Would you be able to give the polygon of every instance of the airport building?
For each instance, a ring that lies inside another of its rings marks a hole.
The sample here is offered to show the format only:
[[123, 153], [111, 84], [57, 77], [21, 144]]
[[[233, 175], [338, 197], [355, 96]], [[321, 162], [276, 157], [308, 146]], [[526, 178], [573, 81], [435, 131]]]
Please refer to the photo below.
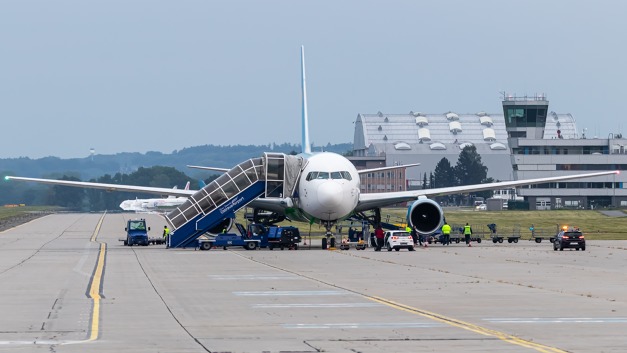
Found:
[[[457, 163], [460, 151], [466, 146], [474, 145], [488, 171], [488, 177], [502, 181], [545, 177], [612, 170], [624, 170], [627, 165], [627, 140], [620, 134], [610, 134], [605, 138], [590, 137], [578, 132], [575, 120], [571, 114], [558, 114], [549, 110], [549, 102], [544, 95], [529, 97], [505, 96], [502, 102], [503, 113], [490, 113], [482, 112], [463, 114], [453, 112], [430, 114], [412, 111], [407, 114], [359, 114], [355, 122], [353, 160], [358, 167], [390, 166], [402, 164], [421, 163], [419, 167], [407, 168], [405, 177], [407, 187], [422, 185], [424, 174], [431, 175], [441, 158], [447, 158], [453, 167]], [[627, 207], [627, 172], [618, 175], [591, 178], [580, 181], [536, 185], [517, 189], [516, 194], [528, 201], [531, 209], [585, 208], [608, 207]], [[401, 176], [404, 168], [398, 168], [396, 173], [374, 180], [362, 179], [368, 186], [363, 192], [389, 191], [398, 186], [398, 181], [393, 179]]]

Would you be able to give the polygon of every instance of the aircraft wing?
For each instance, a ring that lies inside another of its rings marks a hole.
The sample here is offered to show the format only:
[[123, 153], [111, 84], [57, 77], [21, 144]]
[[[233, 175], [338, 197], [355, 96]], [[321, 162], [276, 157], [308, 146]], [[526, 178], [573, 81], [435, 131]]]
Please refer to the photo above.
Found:
[[421, 197], [431, 198], [437, 196], [466, 193], [479, 191], [494, 190], [551, 182], [610, 175], [619, 173], [619, 171], [608, 171], [606, 172], [599, 172], [583, 174], [578, 174], [562, 176], [499, 182], [461, 186], [417, 190], [396, 192], [374, 193], [364, 193], [360, 194], [358, 204], [355, 211], [363, 211], [378, 207], [383, 207], [397, 203], [415, 200]]
[[382, 171], [386, 170], [395, 169], [403, 167], [407, 168], [410, 167], [418, 166], [421, 164], [419, 163], [415, 163], [413, 164], [399, 165], [383, 167], [367, 169], [356, 170], [360, 174]]
[[100, 189], [108, 191], [121, 191], [146, 193], [160, 195], [167, 195], [188, 197], [192, 195], [197, 191], [193, 190], [182, 190], [170, 188], [147, 187], [130, 185], [124, 185], [100, 183], [87, 182], [60, 180], [20, 177], [10, 176], [6, 176], [4, 180], [12, 180], [27, 181], [53, 185]]
[[231, 169], [214, 167], [203, 166], [187, 165], [188, 168], [200, 169], [203, 170], [209, 170], [223, 172], [227, 172]]

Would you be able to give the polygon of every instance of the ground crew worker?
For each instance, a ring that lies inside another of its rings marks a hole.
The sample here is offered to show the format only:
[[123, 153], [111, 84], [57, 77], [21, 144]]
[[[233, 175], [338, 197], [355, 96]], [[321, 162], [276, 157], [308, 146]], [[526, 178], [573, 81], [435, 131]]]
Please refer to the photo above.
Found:
[[418, 235], [416, 230], [413, 226], [410, 234], [411, 234], [414, 245], [415, 247], [418, 243]]
[[469, 246], [467, 247], [471, 247], [470, 240], [472, 232], [472, 230], [468, 223], [466, 223], [466, 224], [464, 227], [464, 233], [466, 244]]
[[442, 233], [444, 238], [443, 241], [443, 245], [447, 245], [447, 247], [450, 243], [450, 237], [451, 227], [448, 223], [444, 222], [444, 224], [442, 227]]
[[375, 251], [381, 251], [381, 247], [383, 246], [384, 238], [384, 232], [380, 225], [379, 224], [375, 230], [375, 234], [376, 242], [377, 242]]
[[166, 248], [169, 248], [169, 243], [168, 241], [170, 230], [167, 226], [166, 224], [164, 227], [163, 233], [163, 237], [166, 245]]

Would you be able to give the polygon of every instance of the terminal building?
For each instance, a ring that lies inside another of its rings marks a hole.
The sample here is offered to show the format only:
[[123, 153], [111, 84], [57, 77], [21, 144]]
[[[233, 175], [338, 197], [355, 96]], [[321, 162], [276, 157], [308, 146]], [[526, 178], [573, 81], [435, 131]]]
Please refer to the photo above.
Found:
[[[620, 134], [609, 134], [606, 138], [588, 137], [578, 131], [575, 120], [571, 114], [558, 114], [549, 110], [549, 101], [542, 95], [530, 97], [505, 96], [502, 103], [503, 113], [490, 113], [482, 112], [463, 114], [452, 112], [432, 114], [411, 111], [407, 114], [359, 114], [355, 122], [353, 160], [358, 169], [414, 163], [422, 163], [419, 167], [396, 169], [388, 172], [362, 176], [362, 192], [400, 191], [417, 184], [421, 188], [425, 173], [429, 176], [442, 158], [447, 158], [454, 167], [461, 151], [465, 146], [474, 145], [488, 171], [488, 177], [502, 181], [545, 177], [610, 170], [624, 170], [627, 165], [627, 140]], [[536, 185], [517, 189], [514, 194], [528, 201], [531, 209], [540, 209], [616, 207], [627, 207], [627, 172], [612, 176], [605, 176], [576, 181]]]

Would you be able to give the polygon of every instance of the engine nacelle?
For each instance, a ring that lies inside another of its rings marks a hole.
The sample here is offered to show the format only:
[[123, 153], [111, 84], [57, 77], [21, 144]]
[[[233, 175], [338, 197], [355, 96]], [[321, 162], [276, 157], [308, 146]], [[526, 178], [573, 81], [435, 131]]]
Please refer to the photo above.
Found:
[[417, 233], [423, 235], [430, 235], [437, 231], [443, 223], [444, 219], [443, 210], [437, 202], [433, 200], [425, 198], [426, 199], [420, 199], [416, 201], [408, 207], [407, 218], [408, 224], [416, 229]]
[[227, 233], [232, 227], [234, 222], [234, 218], [225, 218], [224, 220], [214, 227], [207, 232], [211, 235], [217, 235], [223, 232], [225, 228]]

